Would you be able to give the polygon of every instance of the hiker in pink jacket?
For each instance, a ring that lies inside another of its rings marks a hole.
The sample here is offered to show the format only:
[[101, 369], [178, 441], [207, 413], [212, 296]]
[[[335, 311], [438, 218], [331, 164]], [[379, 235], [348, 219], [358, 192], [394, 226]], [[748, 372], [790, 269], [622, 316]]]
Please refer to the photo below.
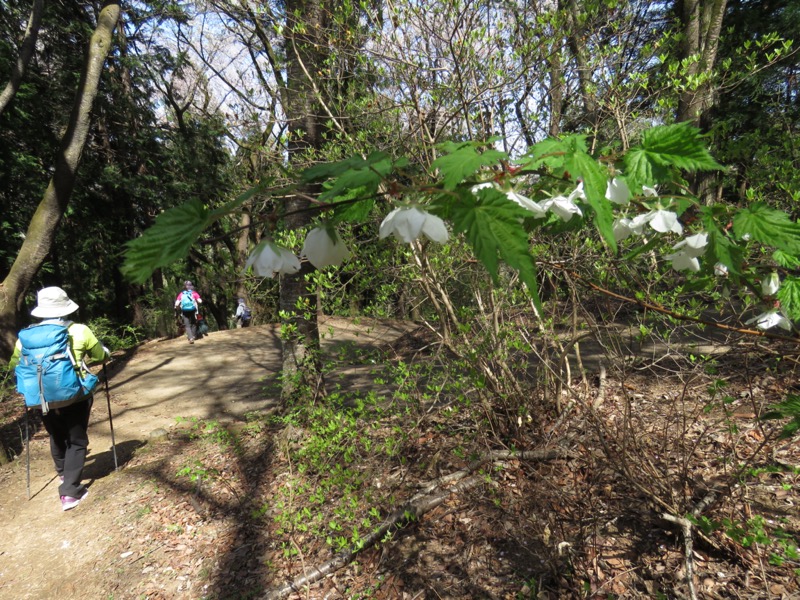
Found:
[[197, 317], [200, 303], [202, 305], [202, 300], [199, 294], [194, 289], [192, 282], [187, 280], [184, 284], [184, 288], [177, 296], [174, 305], [176, 311], [180, 311], [189, 343], [193, 344], [197, 336]]

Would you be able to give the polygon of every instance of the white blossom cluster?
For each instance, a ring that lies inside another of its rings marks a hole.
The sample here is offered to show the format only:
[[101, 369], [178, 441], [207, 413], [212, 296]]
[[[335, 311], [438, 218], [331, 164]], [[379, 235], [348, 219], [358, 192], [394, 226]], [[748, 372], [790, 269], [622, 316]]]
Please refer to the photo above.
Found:
[[[411, 243], [421, 236], [438, 243], [445, 243], [450, 237], [442, 219], [416, 206], [395, 208], [384, 218], [379, 229], [379, 239], [391, 236], [404, 243]], [[537, 202], [508, 187], [503, 187], [495, 181], [476, 184], [470, 190], [477, 195], [481, 189], [494, 188], [505, 194], [507, 198], [532, 214], [534, 218], [543, 219], [550, 211], [566, 223], [574, 216], [583, 214], [576, 200], [586, 200], [582, 182], [567, 196], [559, 195]], [[615, 240], [619, 242], [633, 235], [644, 235], [647, 227], [661, 234], [673, 233], [681, 236], [684, 230], [676, 212], [658, 203], [658, 207], [632, 218], [622, 216], [615, 219], [612, 226]], [[301, 253], [315, 267], [338, 266], [350, 258], [351, 252], [331, 227], [318, 226], [307, 234]], [[259, 244], [251, 254], [244, 269], [252, 267], [256, 275], [271, 278], [280, 273], [291, 274], [298, 272], [301, 266], [299, 258], [288, 249], [268, 240]], [[688, 270], [694, 272], [700, 271], [700, 259], [708, 246], [708, 234], [702, 231], [686, 237], [672, 246], [673, 251], [665, 257], [676, 271]], [[777, 307], [764, 312], [746, 322], [764, 330], [777, 326], [787, 330], [791, 330], [791, 323]], [[624, 179], [614, 177], [608, 182], [605, 197], [612, 203], [621, 207], [629, 206], [632, 195]], [[768, 298], [774, 297], [780, 286], [778, 273], [772, 273], [762, 284], [762, 294]], [[643, 186], [642, 192], [645, 197], [658, 198], [658, 190], [653, 187]], [[727, 276], [727, 267], [718, 262], [713, 269], [717, 276]]]
[[[411, 243], [422, 234], [431, 240], [440, 243], [445, 243], [449, 236], [443, 220], [417, 207], [394, 208], [381, 223], [379, 236], [381, 240], [392, 234], [398, 240], [407, 243]], [[307, 234], [301, 253], [317, 270], [327, 266], [339, 266], [351, 256], [351, 252], [342, 241], [334, 230], [323, 227], [316, 227]], [[245, 269], [252, 267], [257, 276], [272, 278], [277, 274], [292, 274], [298, 272], [301, 266], [300, 259], [289, 250], [270, 241], [259, 244], [252, 252], [245, 265]]]

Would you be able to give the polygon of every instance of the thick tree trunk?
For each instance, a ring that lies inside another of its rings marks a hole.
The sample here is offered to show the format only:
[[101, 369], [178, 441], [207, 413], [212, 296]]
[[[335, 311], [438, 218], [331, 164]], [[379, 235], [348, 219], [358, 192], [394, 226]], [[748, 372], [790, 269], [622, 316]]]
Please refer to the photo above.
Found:
[[44, 0], [34, 0], [29, 19], [20, 49], [20, 53], [18, 58], [12, 69], [10, 80], [3, 91], [0, 95], [0, 114], [2, 114], [16, 94], [20, 86], [25, 73], [34, 53], [42, 18], [44, 6]]
[[[712, 71], [716, 62], [723, 19], [728, 0], [677, 0], [677, 6], [684, 34], [679, 60], [688, 62], [686, 79]], [[706, 79], [695, 88], [688, 87], [679, 97], [677, 120], [681, 122], [689, 122], [701, 128], [706, 126], [704, 117], [714, 103], [715, 88], [712, 79]], [[714, 202], [714, 189], [717, 175], [711, 171], [694, 174], [691, 186], [695, 194], [709, 204]]]
[[[723, 19], [728, 0], [678, 0], [679, 14], [684, 35], [680, 59], [688, 62], [686, 78], [709, 72], [713, 69], [716, 61]], [[714, 89], [711, 81], [705, 81], [693, 89], [688, 89], [681, 94], [679, 101], [677, 120], [682, 122], [687, 121], [699, 126], [703, 114], [710, 108], [713, 102]]]
[[0, 285], [0, 353], [6, 358], [10, 356], [15, 341], [18, 324], [17, 317], [31, 282], [41, 267], [52, 247], [57, 230], [70, 198], [82, 152], [89, 130], [92, 104], [97, 93], [104, 62], [112, 45], [113, 33], [120, 15], [120, 6], [118, 2], [106, 1], [100, 13], [97, 26], [91, 38], [76, 98], [59, 153], [56, 158], [53, 176], [32, 219], [19, 252], [6, 278]]
[[[309, 79], [310, 75], [321, 70], [323, 57], [319, 50], [327, 45], [318, 41], [315, 36], [324, 35], [326, 8], [323, 0], [286, 0], [287, 21], [284, 38], [287, 60], [287, 83], [284, 108], [288, 117], [289, 143], [288, 150], [291, 166], [298, 168], [314, 156], [314, 151], [320, 147], [322, 140], [322, 128], [319, 105], [312, 83]], [[305, 277], [312, 268], [306, 263], [297, 274], [281, 275], [279, 304], [284, 332], [282, 336], [283, 380], [282, 398], [285, 402], [296, 393], [298, 386], [315, 381], [320, 371], [320, 344], [316, 310], [315, 291]], [[285, 203], [284, 225], [293, 230], [306, 225], [310, 222], [309, 201], [302, 196], [296, 196]], [[313, 189], [301, 189], [304, 195], [315, 193]]]

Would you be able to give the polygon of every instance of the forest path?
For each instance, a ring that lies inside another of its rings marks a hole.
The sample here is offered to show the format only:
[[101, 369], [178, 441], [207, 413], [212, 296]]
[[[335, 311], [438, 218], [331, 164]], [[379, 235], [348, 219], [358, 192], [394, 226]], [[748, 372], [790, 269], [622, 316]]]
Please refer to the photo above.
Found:
[[[131, 484], [125, 477], [125, 463], [146, 443], [154, 431], [175, 426], [177, 418], [229, 421], [242, 420], [247, 413], [273, 407], [277, 399], [264, 396], [265, 381], [274, 377], [281, 365], [278, 326], [265, 325], [243, 329], [214, 332], [190, 346], [185, 337], [143, 343], [128, 359], [111, 361], [107, 367], [117, 456], [119, 470], [115, 472], [105, 387], [97, 391], [89, 428], [90, 445], [83, 481], [91, 488], [88, 498], [73, 510], [62, 512], [58, 498], [58, 485], [50, 455], [47, 433], [39, 426], [30, 443], [30, 500], [26, 488], [26, 458], [24, 454], [0, 470], [0, 598], [27, 599], [118, 598], [109, 589], [109, 571], [119, 559], [120, 538], [131, 534], [116, 530], [119, 513], [124, 510]], [[354, 349], [367, 352], [392, 341], [415, 327], [412, 323], [325, 318], [320, 323], [325, 353]], [[369, 374], [355, 370], [343, 375], [353, 384]]]

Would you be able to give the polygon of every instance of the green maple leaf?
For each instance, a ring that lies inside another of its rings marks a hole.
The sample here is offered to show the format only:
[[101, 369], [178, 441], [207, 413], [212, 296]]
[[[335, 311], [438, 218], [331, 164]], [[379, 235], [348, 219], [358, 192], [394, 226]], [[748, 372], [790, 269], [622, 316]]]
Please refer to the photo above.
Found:
[[494, 165], [509, 157], [506, 153], [492, 149], [488, 149], [482, 152], [477, 151], [479, 144], [470, 143], [457, 144], [450, 142], [443, 145], [442, 149], [447, 153], [433, 161], [432, 167], [439, 170], [443, 179], [443, 185], [446, 190], [453, 190], [463, 181], [485, 166]]
[[781, 308], [792, 321], [800, 321], [800, 279], [792, 276], [788, 276], [781, 282], [781, 286], [777, 293], [777, 297], [781, 304]]
[[712, 265], [720, 263], [726, 266], [731, 274], [737, 275], [741, 275], [741, 266], [743, 258], [741, 248], [733, 242], [711, 221], [705, 219], [705, 225], [708, 235], [707, 258], [707, 262]]
[[736, 235], [741, 238], [747, 235], [753, 240], [784, 251], [796, 257], [800, 252], [800, 225], [796, 222], [791, 220], [787, 214], [781, 211], [773, 209], [762, 203], [757, 203], [742, 210], [735, 215], [733, 221], [733, 228]]
[[307, 170], [306, 174], [311, 170], [311, 175], [304, 175], [318, 180], [324, 173], [336, 177], [319, 197], [321, 201], [336, 201], [351, 200], [357, 197], [375, 196], [380, 185], [394, 169], [402, 166], [406, 163], [405, 158], [395, 163], [385, 152], [376, 152], [371, 154], [365, 159], [354, 157], [333, 165], [318, 165]]
[[790, 394], [780, 403], [770, 407], [768, 411], [760, 417], [760, 420], [771, 420], [788, 418], [792, 420], [785, 424], [781, 433], [778, 439], [787, 439], [793, 437], [800, 429], [800, 396]]
[[202, 232], [214, 219], [212, 215], [198, 199], [164, 211], [158, 216], [153, 226], [147, 229], [140, 237], [130, 241], [126, 244], [125, 258], [121, 271], [126, 278], [135, 283], [144, 283], [157, 268], [166, 266], [186, 256], [190, 249]]
[[687, 123], [676, 123], [676, 124], [654, 127], [644, 133], [641, 145], [631, 148], [624, 157], [625, 173], [631, 186], [631, 192], [638, 193], [642, 185], [648, 185], [667, 180], [672, 170], [679, 169], [690, 171], [719, 170], [724, 168], [713, 159], [701, 137], [699, 130]]
[[570, 151], [567, 157], [567, 168], [575, 178], [582, 178], [587, 201], [595, 213], [595, 223], [599, 231], [612, 250], [616, 252], [617, 244], [613, 234], [613, 224], [614, 216], [610, 202], [605, 197], [608, 177], [606, 172], [596, 160], [588, 154], [580, 150]]
[[482, 190], [477, 198], [471, 191], [461, 195], [461, 201], [451, 208], [450, 215], [456, 233], [463, 232], [476, 257], [485, 266], [496, 285], [498, 281], [498, 269], [500, 259], [517, 271], [528, 289], [538, 309], [541, 310], [537, 284], [535, 262], [530, 252], [528, 236], [521, 224], [521, 220], [531, 215], [496, 189]]

